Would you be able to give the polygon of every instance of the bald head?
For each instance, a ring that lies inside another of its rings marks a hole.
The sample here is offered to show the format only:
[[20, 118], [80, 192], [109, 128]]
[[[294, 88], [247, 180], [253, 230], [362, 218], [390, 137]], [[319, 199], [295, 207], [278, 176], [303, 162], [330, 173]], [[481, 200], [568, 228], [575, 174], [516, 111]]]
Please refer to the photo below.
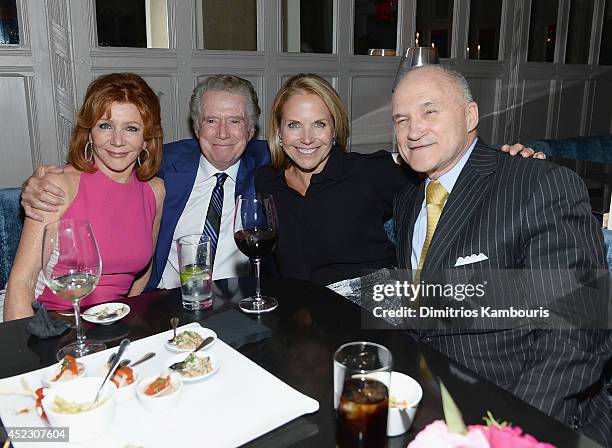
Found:
[[425, 66], [416, 67], [408, 72], [401, 78], [400, 82], [410, 75], [439, 76], [441, 77], [450, 83], [449, 87], [450, 87], [463, 97], [468, 103], [473, 101], [472, 93], [469, 85], [465, 77], [459, 72], [453, 69], [440, 65], [423, 65]]
[[414, 170], [425, 173], [432, 179], [436, 179], [452, 169], [465, 153], [476, 137], [476, 128], [478, 121], [478, 108], [472, 97], [467, 81], [460, 73], [443, 67], [430, 65], [413, 69], [406, 74], [395, 89], [392, 104], [394, 125], [400, 153], [404, 159]]

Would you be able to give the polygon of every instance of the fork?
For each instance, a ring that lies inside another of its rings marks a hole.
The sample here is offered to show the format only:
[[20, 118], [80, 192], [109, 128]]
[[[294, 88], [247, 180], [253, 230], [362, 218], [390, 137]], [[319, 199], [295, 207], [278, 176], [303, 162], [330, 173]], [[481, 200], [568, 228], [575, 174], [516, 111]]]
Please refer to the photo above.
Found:
[[172, 338], [167, 341], [169, 343], [173, 343], [176, 338], [177, 334], [176, 333], [177, 327], [179, 323], [179, 318], [177, 317], [172, 317], [170, 320], [170, 321], [173, 331], [174, 334]]

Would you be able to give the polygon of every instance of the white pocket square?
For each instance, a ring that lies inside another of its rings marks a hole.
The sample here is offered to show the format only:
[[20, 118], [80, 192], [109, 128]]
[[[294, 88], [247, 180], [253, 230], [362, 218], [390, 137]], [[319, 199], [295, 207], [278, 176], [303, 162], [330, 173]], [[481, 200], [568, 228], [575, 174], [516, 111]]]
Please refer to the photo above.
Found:
[[464, 257], [459, 257], [456, 262], [454, 266], [455, 267], [462, 266], [479, 262], [483, 261], [488, 259], [488, 258], [485, 254], [481, 253], [477, 254], [479, 255], [474, 254]]

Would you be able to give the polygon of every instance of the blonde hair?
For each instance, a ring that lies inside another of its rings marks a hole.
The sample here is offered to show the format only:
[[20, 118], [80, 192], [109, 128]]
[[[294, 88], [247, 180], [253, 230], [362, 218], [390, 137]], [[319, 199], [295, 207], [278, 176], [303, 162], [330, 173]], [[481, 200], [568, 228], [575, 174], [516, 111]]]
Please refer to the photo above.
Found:
[[271, 155], [271, 166], [276, 169], [287, 169], [292, 163], [280, 145], [280, 124], [282, 119], [283, 107], [290, 97], [297, 94], [315, 94], [324, 102], [334, 120], [335, 139], [338, 144], [345, 152], [350, 131], [349, 132], [348, 116], [340, 97], [328, 81], [316, 74], [298, 74], [288, 79], [276, 95], [271, 110], [268, 126], [267, 139]]

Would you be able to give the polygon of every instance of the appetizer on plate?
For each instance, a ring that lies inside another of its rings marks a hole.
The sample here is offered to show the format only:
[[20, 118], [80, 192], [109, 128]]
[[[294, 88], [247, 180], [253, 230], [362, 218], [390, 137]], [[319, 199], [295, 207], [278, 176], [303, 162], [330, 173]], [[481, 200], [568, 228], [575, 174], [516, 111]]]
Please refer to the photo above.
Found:
[[67, 381], [76, 378], [79, 374], [79, 364], [74, 357], [70, 355], [66, 355], [59, 364], [58, 372], [50, 381], [56, 382], [57, 381]]
[[171, 343], [177, 348], [183, 350], [193, 350], [200, 345], [203, 341], [203, 337], [195, 331], [187, 330], [178, 333]]
[[213, 346], [217, 339], [217, 335], [213, 330], [199, 326], [192, 325], [189, 327], [178, 330], [176, 337], [173, 337], [172, 331], [165, 334], [170, 337], [164, 338], [163, 344], [167, 350], [178, 353], [185, 352], [190, 352], [197, 348], [206, 338], [210, 337], [214, 338], [213, 342], [207, 345], [201, 350], [206, 350]]
[[109, 325], [121, 319], [129, 314], [130, 310], [129, 305], [116, 302], [112, 302], [93, 306], [82, 313], [83, 319], [89, 322], [102, 325]]
[[101, 399], [95, 402], [74, 402], [66, 400], [60, 396], [56, 395], [52, 404], [52, 408], [53, 412], [64, 414], [76, 414], [84, 412], [90, 411], [99, 407], [106, 403], [107, 399]]
[[147, 385], [145, 386], [144, 390], [144, 394], [150, 397], [157, 397], [166, 394], [172, 393], [173, 387], [169, 372], [166, 371]]
[[198, 353], [179, 354], [167, 360], [165, 366], [171, 371], [174, 378], [181, 378], [182, 382], [190, 383], [206, 379], [213, 375], [219, 368], [217, 358], [213, 355], [208, 355], [197, 352]]
[[133, 368], [127, 367], [118, 367], [112, 377], [111, 380], [117, 387], [119, 389], [127, 386], [133, 384], [135, 380]]
[[153, 376], [143, 379], [139, 384], [137, 388], [137, 395], [140, 402], [144, 408], [150, 411], [164, 411], [169, 409], [176, 405], [180, 399], [182, 388], [182, 381], [180, 377], [173, 377], [166, 371], [158, 376]]
[[59, 383], [46, 391], [42, 404], [44, 410], [48, 418], [50, 427], [63, 427], [68, 428], [71, 447], [74, 442], [82, 442], [94, 439], [102, 435], [109, 427], [115, 414], [116, 394], [118, 389], [108, 381], [103, 387], [98, 401], [93, 401], [102, 382], [102, 378], [96, 377], [82, 377], [69, 382]]
[[85, 366], [77, 361], [73, 356], [66, 355], [57, 365], [50, 369], [46, 375], [42, 379], [43, 385], [46, 386], [70, 381], [83, 376], [85, 373]]
[[181, 370], [177, 371], [182, 375], [188, 377], [197, 377], [201, 376], [206, 375], [213, 371], [213, 368], [211, 360], [209, 356], [203, 357], [198, 356], [194, 353], [190, 353], [185, 360]]

